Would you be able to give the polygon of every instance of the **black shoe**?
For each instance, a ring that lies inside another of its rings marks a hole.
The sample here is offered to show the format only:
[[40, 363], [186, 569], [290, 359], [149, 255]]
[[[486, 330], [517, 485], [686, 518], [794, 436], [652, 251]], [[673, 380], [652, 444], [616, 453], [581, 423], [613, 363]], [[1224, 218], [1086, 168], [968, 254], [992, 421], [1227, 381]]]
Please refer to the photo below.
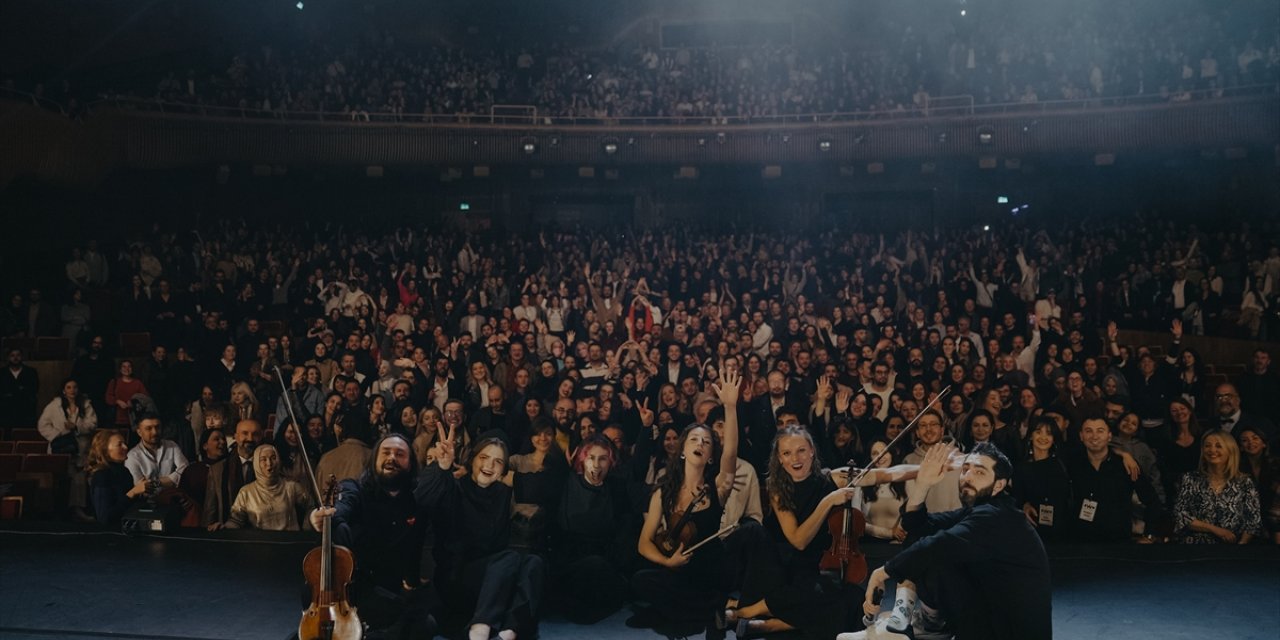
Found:
[[661, 618], [656, 611], [651, 607], [642, 607], [636, 609], [634, 613], [625, 621], [625, 625], [630, 628], [641, 629], [650, 629], [660, 622]]

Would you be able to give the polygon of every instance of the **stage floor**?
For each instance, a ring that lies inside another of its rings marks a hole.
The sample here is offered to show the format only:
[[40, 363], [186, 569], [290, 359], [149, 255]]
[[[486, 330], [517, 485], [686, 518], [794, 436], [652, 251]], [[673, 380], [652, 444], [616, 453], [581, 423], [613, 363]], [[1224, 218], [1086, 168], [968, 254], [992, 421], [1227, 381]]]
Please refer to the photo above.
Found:
[[[70, 530], [37, 531], [26, 525], [22, 531], [0, 531], [0, 639], [97, 638], [166, 640], [172, 638], [285, 640], [297, 623], [301, 557], [315, 543], [275, 538], [219, 539], [197, 534], [191, 539], [128, 536]], [[1158, 546], [1122, 546], [1118, 547], [1060, 547], [1051, 550], [1054, 587], [1054, 629], [1057, 640], [1111, 639], [1200, 640], [1207, 638], [1275, 640], [1280, 628], [1280, 552], [1275, 547], [1209, 548]], [[541, 625], [542, 637], [552, 640], [602, 638], [653, 640], [659, 635], [624, 627], [627, 610], [597, 625], [583, 628], [552, 617]]]

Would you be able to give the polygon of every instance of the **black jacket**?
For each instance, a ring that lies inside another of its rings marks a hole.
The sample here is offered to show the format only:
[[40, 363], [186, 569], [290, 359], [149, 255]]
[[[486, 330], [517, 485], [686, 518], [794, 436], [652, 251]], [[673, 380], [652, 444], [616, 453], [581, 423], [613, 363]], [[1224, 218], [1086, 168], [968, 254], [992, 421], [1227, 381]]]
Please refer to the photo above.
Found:
[[1050, 571], [1047, 556], [1041, 540], [1010, 497], [999, 497], [976, 506], [932, 515], [922, 508], [904, 514], [902, 524], [912, 537], [922, 536], [884, 565], [890, 578], [928, 583], [925, 575], [940, 569], [955, 571], [974, 587], [968, 601], [985, 604], [975, 610], [944, 613], [955, 627], [957, 639], [1021, 640], [1026, 639], [1049, 640], [1052, 636]]

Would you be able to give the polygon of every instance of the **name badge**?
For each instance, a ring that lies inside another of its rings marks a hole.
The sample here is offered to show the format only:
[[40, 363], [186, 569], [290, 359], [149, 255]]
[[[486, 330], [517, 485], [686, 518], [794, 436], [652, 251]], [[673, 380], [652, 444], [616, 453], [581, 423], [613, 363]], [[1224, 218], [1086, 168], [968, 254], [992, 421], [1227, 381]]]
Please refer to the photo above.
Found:
[[1043, 504], [1039, 506], [1038, 513], [1038, 524], [1045, 526], [1052, 526], [1054, 522], [1054, 507], [1051, 505]]
[[1098, 504], [1095, 500], [1085, 499], [1082, 504], [1081, 510], [1079, 516], [1080, 519], [1086, 522], [1093, 522], [1095, 517]]

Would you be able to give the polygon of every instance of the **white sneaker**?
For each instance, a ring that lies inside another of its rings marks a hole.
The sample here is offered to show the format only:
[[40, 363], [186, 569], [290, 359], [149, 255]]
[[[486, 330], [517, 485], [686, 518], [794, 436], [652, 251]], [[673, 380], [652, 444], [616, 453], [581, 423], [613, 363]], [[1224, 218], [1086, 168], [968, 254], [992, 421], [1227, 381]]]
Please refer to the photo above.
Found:
[[888, 628], [888, 617], [881, 617], [874, 625], [867, 627], [864, 631], [842, 633], [837, 636], [836, 640], [915, 640], [915, 636], [910, 628], [904, 631], [892, 630]]

